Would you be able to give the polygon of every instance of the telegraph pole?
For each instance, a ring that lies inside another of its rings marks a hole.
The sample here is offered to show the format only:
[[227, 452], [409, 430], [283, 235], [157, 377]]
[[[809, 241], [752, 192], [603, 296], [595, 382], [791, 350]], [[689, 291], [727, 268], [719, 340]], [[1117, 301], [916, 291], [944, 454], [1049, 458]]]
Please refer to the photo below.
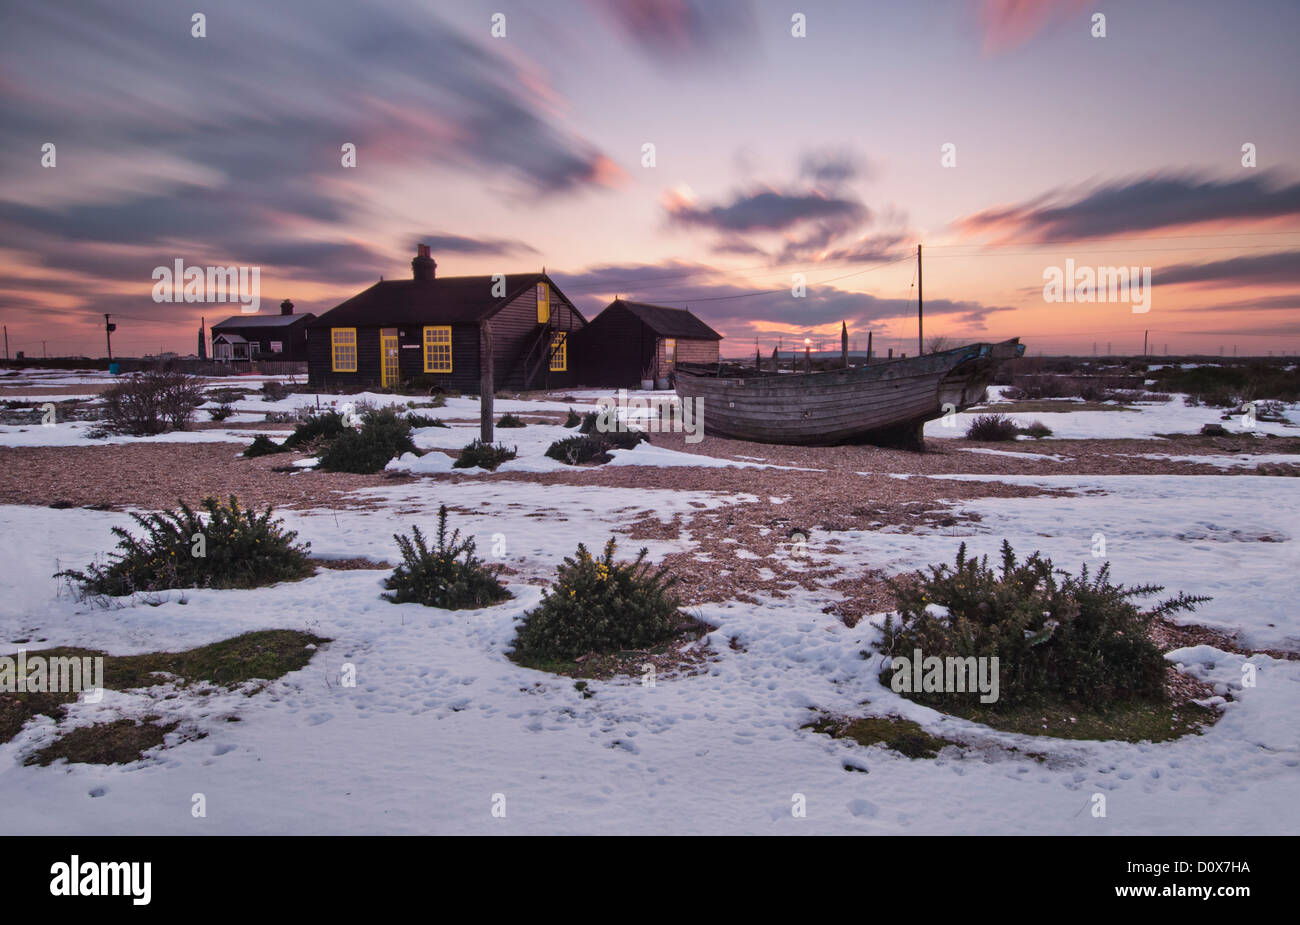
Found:
[[7, 331], [7, 325], [4, 325], [3, 328], [4, 337], [5, 353], [5, 357], [6, 361], [9, 360], [9, 349]]
[[110, 322], [110, 314], [104, 313], [105, 323], [108, 360], [112, 362], [111, 337], [111, 333], [115, 330], [116, 325]]
[[918, 297], [918, 348], [917, 357], [921, 356], [924, 352], [923, 345], [923, 288], [922, 265], [922, 245], [918, 243], [917, 248], [917, 275]]

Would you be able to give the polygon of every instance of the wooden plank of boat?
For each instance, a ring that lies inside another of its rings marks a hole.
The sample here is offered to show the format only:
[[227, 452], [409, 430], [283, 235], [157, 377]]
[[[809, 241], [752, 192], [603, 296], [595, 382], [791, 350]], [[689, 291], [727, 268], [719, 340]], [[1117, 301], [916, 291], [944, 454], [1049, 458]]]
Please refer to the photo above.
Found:
[[920, 357], [887, 361], [863, 366], [812, 373], [720, 375], [717, 369], [680, 366], [675, 383], [680, 397], [701, 400], [706, 434], [760, 442], [802, 445], [826, 445], [862, 441], [915, 443], [924, 422], [942, 416], [949, 406], [959, 411], [978, 400], [1002, 361], [1023, 354], [1023, 346], [1015, 339], [995, 344], [978, 343]]

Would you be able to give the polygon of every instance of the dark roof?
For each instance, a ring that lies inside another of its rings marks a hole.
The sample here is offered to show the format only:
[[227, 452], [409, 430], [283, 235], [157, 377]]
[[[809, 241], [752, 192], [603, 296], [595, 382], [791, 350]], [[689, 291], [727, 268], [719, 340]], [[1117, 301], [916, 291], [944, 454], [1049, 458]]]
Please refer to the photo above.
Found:
[[213, 332], [223, 328], [232, 329], [258, 327], [286, 327], [301, 321], [315, 319], [315, 314], [308, 313], [284, 315], [278, 314], [253, 314], [232, 316], [212, 326]]
[[506, 275], [504, 297], [493, 296], [492, 291], [498, 279], [491, 275], [451, 277], [441, 277], [430, 280], [405, 279], [379, 282], [320, 316], [311, 326], [424, 324], [433, 323], [471, 323], [483, 320], [538, 282], [547, 281], [553, 294], [568, 302], [544, 273]]
[[620, 304], [635, 315], [648, 327], [660, 336], [678, 339], [722, 340], [722, 336], [688, 310], [618, 299], [610, 306]]

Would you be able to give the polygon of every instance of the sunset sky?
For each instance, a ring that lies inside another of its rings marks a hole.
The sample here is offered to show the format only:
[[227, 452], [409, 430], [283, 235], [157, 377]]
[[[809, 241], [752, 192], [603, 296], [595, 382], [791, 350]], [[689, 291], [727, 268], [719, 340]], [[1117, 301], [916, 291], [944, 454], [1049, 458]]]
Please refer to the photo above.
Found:
[[[915, 244], [923, 243], [926, 333], [963, 341], [1022, 336], [1031, 353], [1141, 352], [1145, 328], [1155, 352], [1300, 353], [1300, 5], [1292, 0], [1085, 3], [1042, 0], [776, 3], [739, 0], [552, 0], [533, 2], [252, 0], [68, 2], [6, 0], [0, 12], [0, 312], [13, 352], [104, 355], [103, 312], [115, 315], [115, 353], [193, 352], [200, 315], [210, 324], [238, 311], [235, 305], [153, 303], [153, 268], [172, 264], [261, 266], [263, 313], [290, 297], [300, 311], [322, 312], [380, 278], [408, 277], [417, 242], [430, 243], [441, 276], [547, 269], [589, 319], [615, 295], [689, 307], [725, 335], [724, 354], [740, 355], [809, 337], [829, 348], [845, 320], [856, 344], [915, 351]], [[1043, 271], [1071, 259], [1077, 266], [1151, 266], [1151, 311], [1135, 315], [1128, 303], [1045, 303]], [[806, 275], [807, 298], [791, 297], [792, 273]], [[196, 8], [206, 14], [206, 37], [190, 35]], [[806, 14], [806, 38], [791, 36], [793, 13]], [[343, 144], [356, 144], [357, 167], [341, 165]], [[43, 144], [56, 145], [56, 167], [42, 167]], [[956, 145], [956, 167], [940, 164], [945, 143]], [[1092, 37], [1094, 12], [1105, 13], [1105, 37]], [[505, 14], [505, 37], [491, 35], [493, 13]], [[1255, 145], [1256, 167], [1242, 166], [1244, 144]], [[655, 145], [655, 166], [642, 166], [643, 144]]]

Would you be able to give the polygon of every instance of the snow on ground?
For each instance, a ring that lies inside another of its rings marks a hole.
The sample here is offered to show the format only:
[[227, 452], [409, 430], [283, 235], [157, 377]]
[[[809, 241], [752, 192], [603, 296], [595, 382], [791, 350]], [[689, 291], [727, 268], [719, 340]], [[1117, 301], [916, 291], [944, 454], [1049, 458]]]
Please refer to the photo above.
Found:
[[[1183, 395], [1175, 394], [1169, 402], [1139, 403], [1130, 406], [1133, 410], [1008, 413], [1021, 428], [1038, 421], [1050, 428], [1054, 437], [1064, 439], [1109, 439], [1148, 438], [1171, 433], [1198, 433], [1205, 423], [1221, 424], [1231, 432], [1300, 436], [1300, 408], [1293, 406], [1285, 410], [1289, 423], [1273, 423], [1257, 420], [1252, 427], [1244, 427], [1240, 414], [1227, 421], [1222, 420], [1222, 409], [1187, 405]], [[924, 432], [926, 438], [963, 438], [972, 419], [991, 411], [979, 408], [927, 422]], [[990, 401], [996, 400], [991, 388]]]
[[[42, 720], [0, 750], [0, 812], [7, 832], [234, 832], [979, 833], [1295, 833], [1300, 802], [1300, 664], [1253, 655], [1260, 685], [1240, 690], [1242, 656], [1197, 649], [1174, 652], [1175, 662], [1236, 694], [1222, 721], [1202, 735], [1158, 745], [1062, 741], [994, 732], [905, 701], [878, 683], [875, 666], [859, 656], [879, 630], [868, 620], [851, 629], [821, 610], [835, 593], [795, 591], [788, 598], [705, 606], [717, 658], [706, 674], [641, 685], [637, 679], [590, 683], [588, 700], [566, 679], [518, 667], [505, 658], [517, 617], [540, 598], [528, 576], [544, 577], [580, 540], [597, 547], [614, 527], [647, 510], [666, 519], [692, 505], [746, 504], [748, 496], [476, 481], [455, 484], [420, 483], [366, 489], [380, 510], [290, 512], [288, 522], [323, 555], [398, 558], [391, 534], [417, 521], [429, 530], [440, 500], [475, 513], [454, 516], [486, 555], [502, 539], [516, 600], [484, 610], [451, 613], [381, 600], [382, 571], [323, 571], [312, 579], [257, 591], [174, 591], [163, 604], [102, 611], [56, 596], [55, 565], [78, 565], [111, 546], [110, 527], [127, 519], [111, 512], [1, 507], [0, 639], [32, 635], [124, 653], [202, 644], [255, 628], [300, 628], [331, 637], [308, 666], [251, 697], [235, 692], [152, 701], [114, 696], [75, 707], [75, 721], [148, 710], [199, 725], [208, 737], [163, 750], [155, 761], [128, 766], [23, 767], [18, 754], [51, 738], [52, 725]], [[1094, 533], [1104, 533], [1115, 578], [1216, 595], [1204, 614], [1213, 625], [1243, 628], [1252, 639], [1296, 642], [1300, 629], [1287, 601], [1297, 563], [1291, 532], [1300, 502], [1295, 480], [1217, 476], [1023, 478], [1074, 490], [1078, 496], [965, 501], [983, 520], [959, 528], [975, 552], [992, 552], [1005, 534], [1025, 552], [1038, 547], [1067, 567], [1089, 558]], [[873, 712], [898, 712], [937, 734], [969, 739], [983, 750], [926, 761], [834, 741], [801, 729], [817, 708], [859, 713], [868, 699]], [[961, 538], [938, 530], [927, 534], [836, 532], [844, 566], [904, 569], [949, 559]], [[1095, 820], [1087, 810], [1094, 792], [1107, 795], [1108, 817]], [[208, 818], [190, 817], [191, 795], [206, 794]], [[357, 687], [338, 685], [343, 663], [356, 665]], [[807, 798], [808, 818], [791, 817], [794, 794]], [[494, 793], [508, 801], [505, 820], [490, 815]], [[682, 543], [649, 544], [656, 557]]]

